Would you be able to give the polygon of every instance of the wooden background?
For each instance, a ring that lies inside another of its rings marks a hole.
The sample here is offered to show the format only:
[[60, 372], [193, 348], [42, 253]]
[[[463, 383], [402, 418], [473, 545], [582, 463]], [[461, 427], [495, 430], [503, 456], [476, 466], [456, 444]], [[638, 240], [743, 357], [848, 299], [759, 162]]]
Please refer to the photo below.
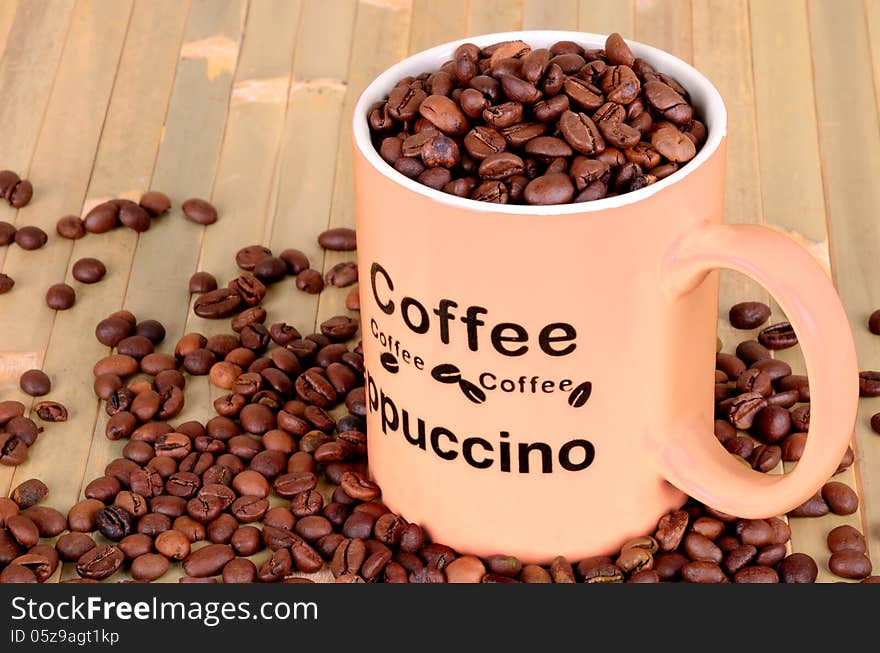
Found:
[[[187, 278], [201, 268], [225, 280], [235, 275], [233, 255], [244, 244], [263, 243], [277, 251], [292, 246], [307, 251], [315, 267], [331, 267], [345, 255], [320, 252], [314, 236], [329, 225], [353, 225], [348, 120], [358, 93], [374, 75], [409, 53], [466, 35], [523, 28], [561, 28], [603, 33], [613, 31], [667, 50], [693, 63], [718, 86], [730, 110], [729, 169], [726, 202], [727, 222], [765, 222], [793, 235], [830, 269], [852, 321], [863, 369], [880, 368], [880, 339], [866, 331], [866, 316], [880, 304], [880, 182], [877, 81], [880, 77], [880, 0], [297, 0], [0, 0], [0, 167], [13, 169], [34, 181], [34, 202], [17, 212], [0, 204], [0, 220], [39, 225], [51, 234], [48, 247], [34, 253], [11, 247], [0, 251], [1, 270], [15, 277], [16, 288], [0, 300], [0, 397], [27, 400], [16, 385], [21, 371], [43, 365], [55, 382], [51, 397], [71, 407], [70, 421], [48, 426], [23, 467], [0, 469], [0, 495], [27, 478], [40, 477], [51, 485], [47, 503], [65, 512], [123, 446], [104, 439], [105, 414], [91, 392], [91, 364], [107, 352], [92, 336], [96, 320], [124, 306], [141, 318], [159, 319], [168, 329], [165, 352], [187, 331], [216, 332], [227, 325], [204, 322], [187, 310]], [[820, 579], [830, 580], [824, 536], [839, 522], [865, 528], [874, 562], [880, 564], [880, 436], [871, 433], [867, 420], [880, 406], [877, 400], [863, 400], [856, 431], [857, 465], [839, 477], [858, 488], [863, 504], [856, 516], [792, 520], [792, 549], [812, 554], [820, 565]], [[62, 214], [84, 213], [95, 204], [116, 195], [136, 199], [149, 187], [167, 192], [176, 204], [193, 195], [212, 199], [222, 220], [206, 229], [182, 219], [177, 208], [142, 235], [123, 229], [73, 242], [54, 237], [54, 224]], [[266, 308], [309, 333], [317, 322], [343, 311], [344, 290], [331, 289], [317, 297], [298, 292], [271, 291]], [[730, 305], [742, 299], [767, 299], [765, 292], [732, 273], [723, 277], [719, 333], [729, 351], [747, 333], [734, 334], [724, 318]], [[189, 380], [184, 419], [209, 418], [214, 391], [205, 377]], [[86, 255], [101, 258], [110, 270], [103, 283], [88, 287], [71, 280], [68, 264]], [[78, 289], [77, 307], [57, 314], [44, 306], [45, 289], [64, 279]], [[802, 370], [796, 353], [782, 355]]]

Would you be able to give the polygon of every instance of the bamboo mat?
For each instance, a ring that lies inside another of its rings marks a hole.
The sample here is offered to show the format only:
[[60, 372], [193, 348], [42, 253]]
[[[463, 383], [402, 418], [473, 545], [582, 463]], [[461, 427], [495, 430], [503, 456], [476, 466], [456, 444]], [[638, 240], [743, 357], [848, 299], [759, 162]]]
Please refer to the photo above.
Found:
[[[136, 198], [152, 186], [177, 200], [197, 195], [213, 200], [224, 218], [208, 230], [180, 218], [178, 210], [142, 235], [123, 229], [73, 242], [54, 237], [38, 252], [0, 249], [0, 267], [16, 279], [16, 290], [3, 298], [0, 314], [0, 385], [3, 399], [29, 400], [16, 386], [22, 370], [43, 365], [55, 381], [52, 396], [72, 409], [70, 421], [47, 428], [24, 466], [0, 469], [0, 495], [26, 478], [39, 477], [51, 486], [47, 503], [65, 512], [123, 446], [104, 437], [105, 414], [91, 392], [91, 366], [106, 350], [92, 336], [98, 318], [125, 306], [141, 319], [159, 319], [169, 331], [162, 350], [170, 350], [184, 332], [216, 333], [225, 327], [196, 317], [187, 308], [187, 279], [199, 268], [225, 279], [234, 275], [233, 253], [244, 244], [262, 243], [275, 250], [298, 246], [327, 270], [345, 255], [319, 251], [314, 235], [329, 226], [354, 225], [348, 119], [360, 90], [379, 72], [408, 53], [466, 35], [523, 28], [575, 29], [603, 33], [614, 31], [667, 50], [693, 63], [718, 86], [731, 112], [725, 216], [730, 223], [762, 222], [791, 234], [832, 272], [852, 322], [862, 369], [880, 368], [880, 339], [866, 331], [867, 315], [880, 305], [880, 223], [874, 213], [880, 202], [880, 141], [877, 82], [880, 77], [880, 0], [359, 0], [5, 0], [0, 3], [0, 167], [14, 169], [35, 182], [35, 201], [19, 211], [0, 204], [0, 220], [40, 226], [51, 234], [60, 215], [83, 212], [110, 197]], [[867, 425], [880, 400], [862, 400], [855, 436], [857, 464], [838, 478], [857, 488], [863, 502], [855, 516], [791, 520], [793, 550], [810, 553], [820, 565], [820, 580], [837, 580], [827, 570], [826, 532], [846, 522], [865, 530], [873, 560], [880, 562], [880, 438]], [[330, 288], [318, 297], [297, 292], [271, 292], [265, 307], [307, 333], [327, 317], [344, 312], [345, 290]], [[202, 376], [188, 381], [186, 409], [179, 420], [209, 418], [215, 391]], [[69, 279], [69, 262], [88, 255], [102, 259], [110, 271], [100, 286], [83, 286]], [[720, 316], [737, 300], [770, 298], [744, 277], [723, 273]], [[66, 279], [79, 290], [76, 309], [55, 314], [43, 302], [46, 287]], [[728, 350], [748, 334], [733, 331], [723, 316], [718, 331]], [[802, 372], [800, 357], [784, 351], [782, 357]]]

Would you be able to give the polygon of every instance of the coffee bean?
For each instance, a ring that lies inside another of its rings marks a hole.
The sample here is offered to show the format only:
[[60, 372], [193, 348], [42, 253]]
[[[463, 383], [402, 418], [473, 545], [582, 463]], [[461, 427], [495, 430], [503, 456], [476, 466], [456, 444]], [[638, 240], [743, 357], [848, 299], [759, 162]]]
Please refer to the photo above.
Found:
[[76, 300], [76, 294], [74, 289], [70, 286], [63, 283], [53, 285], [47, 290], [46, 297], [46, 303], [49, 308], [55, 310], [66, 310], [72, 307]]
[[847, 485], [840, 482], [833, 481], [827, 483], [822, 487], [821, 492], [822, 497], [825, 501], [832, 512], [839, 515], [847, 515], [855, 513], [858, 509], [859, 503], [858, 495]]
[[12, 192], [7, 198], [12, 207], [16, 208], [21, 208], [29, 203], [33, 195], [33, 187], [30, 181], [26, 180], [20, 180], [15, 186]]
[[788, 435], [791, 429], [791, 417], [789, 411], [784, 408], [777, 406], [768, 405], [759, 411], [754, 419], [753, 426], [757, 436], [764, 442], [768, 444], [778, 444]]
[[[770, 351], [762, 345], [757, 340], [747, 340], [738, 344], [736, 350], [736, 356], [750, 366], [754, 365], [759, 361], [768, 360], [772, 360]], [[777, 360], [776, 363], [784, 363]]]
[[716, 356], [716, 369], [723, 371], [727, 376], [729, 380], [734, 381], [745, 371], [746, 367], [745, 363], [735, 356], [724, 353], [718, 353]]
[[584, 582], [590, 584], [603, 583], [619, 583], [623, 581], [623, 573], [618, 567], [614, 565], [610, 558], [603, 556], [588, 558], [578, 563], [577, 568], [578, 574], [584, 578]]
[[52, 387], [50, 378], [46, 373], [38, 369], [31, 369], [22, 374], [19, 381], [20, 388], [27, 394], [34, 397], [43, 396], [49, 393]]
[[[324, 280], [320, 272], [310, 268], [303, 270], [296, 275], [296, 287], [301, 290], [309, 294], [316, 294], [320, 293], [324, 286]], [[350, 270], [347, 274], [351, 276]]]
[[181, 208], [186, 218], [196, 223], [203, 225], [209, 225], [215, 223], [219, 217], [216, 208], [204, 199], [192, 198], [183, 202]]
[[772, 567], [761, 565], [751, 565], [743, 568], [734, 574], [733, 579], [735, 583], [779, 583], [779, 577], [777, 573]]
[[72, 268], [72, 276], [78, 281], [89, 284], [95, 283], [99, 281], [105, 276], [107, 271], [105, 266], [100, 260], [93, 258], [83, 258], [75, 262]]
[[281, 259], [272, 256], [261, 259], [255, 266], [253, 271], [255, 277], [265, 284], [271, 284], [276, 283], [284, 279], [288, 272], [287, 263]]
[[669, 513], [660, 518], [657, 529], [654, 534], [654, 538], [658, 541], [660, 551], [668, 552], [677, 549], [682, 540], [686, 531], [689, 519], [688, 512], [680, 510]]
[[17, 230], [14, 237], [16, 244], [23, 249], [30, 251], [40, 249], [46, 244], [48, 237], [46, 233], [41, 229], [35, 226], [24, 226]]
[[8, 275], [4, 273], [0, 273], [0, 294], [4, 294], [10, 291], [14, 287], [15, 283], [14, 279]]
[[0, 246], [7, 246], [14, 242], [16, 230], [15, 226], [5, 221], [0, 221]]
[[76, 562], [76, 571], [81, 577], [94, 580], [103, 580], [113, 575], [123, 564], [125, 556], [117, 547], [106, 545], [99, 545], [83, 554]]
[[867, 547], [866, 539], [863, 534], [853, 527], [848, 525], [841, 525], [831, 530], [827, 537], [827, 546], [832, 553], [837, 553], [845, 551], [853, 551], [861, 553], [867, 553]]
[[223, 288], [216, 290], [207, 292], [201, 295], [194, 303], [194, 312], [197, 316], [209, 319], [220, 319], [228, 317], [236, 312], [242, 304], [242, 297], [236, 290], [229, 288]]
[[78, 239], [83, 237], [86, 233], [85, 225], [80, 217], [73, 215], [66, 215], [59, 219], [56, 225], [56, 231], [60, 237], [71, 239]]
[[36, 404], [33, 409], [40, 419], [46, 422], [63, 422], [68, 420], [68, 412], [65, 406], [57, 402], [51, 401], [44, 401]]
[[726, 409], [726, 417], [731, 424], [738, 429], [745, 430], [751, 428], [756, 417], [767, 405], [766, 399], [761, 395], [757, 393], [745, 393], [723, 403]]
[[357, 281], [358, 275], [357, 264], [351, 261], [347, 261], [336, 264], [329, 270], [325, 276], [326, 282], [337, 287], [346, 287]]
[[730, 323], [734, 328], [741, 329], [754, 329], [760, 326], [768, 320], [771, 313], [769, 306], [761, 302], [743, 302], [733, 305], [729, 312], [729, 319]]
[[859, 388], [860, 396], [865, 397], [876, 397], [880, 396], [880, 372], [872, 371], [864, 371], [859, 373]]
[[798, 342], [797, 337], [791, 325], [787, 322], [782, 322], [765, 328], [759, 334], [758, 339], [761, 344], [771, 350], [780, 350], [789, 348], [795, 346]]
[[193, 274], [190, 278], [188, 287], [191, 294], [198, 294], [205, 293], [217, 290], [218, 286], [216, 278], [208, 272], [201, 271]]
[[125, 200], [119, 202], [119, 208], [118, 219], [121, 224], [137, 232], [143, 232], [148, 230], [151, 225], [151, 218], [150, 214], [146, 209], [131, 201]]
[[868, 557], [863, 553], [851, 550], [844, 550], [832, 554], [829, 560], [828, 565], [832, 573], [843, 578], [852, 579], [862, 579], [872, 574], [872, 564]]
[[35, 505], [42, 501], [47, 496], [49, 491], [47, 485], [38, 479], [28, 479], [14, 488], [10, 494], [10, 498], [16, 503], [19, 508], [23, 510]]
[[831, 510], [821, 494], [817, 492], [805, 502], [788, 513], [789, 517], [817, 517], [827, 514]]
[[171, 202], [167, 195], [158, 191], [148, 191], [142, 195], [139, 201], [139, 205], [148, 212], [151, 217], [156, 217], [169, 211], [171, 207]]

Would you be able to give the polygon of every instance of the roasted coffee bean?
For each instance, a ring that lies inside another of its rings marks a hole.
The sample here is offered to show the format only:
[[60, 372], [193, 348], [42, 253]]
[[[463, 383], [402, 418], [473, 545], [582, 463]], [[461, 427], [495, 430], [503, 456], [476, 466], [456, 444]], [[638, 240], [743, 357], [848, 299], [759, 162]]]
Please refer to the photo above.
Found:
[[148, 211], [144, 208], [130, 201], [124, 201], [124, 203], [120, 203], [118, 217], [120, 223], [125, 226], [137, 232], [143, 232], [149, 229], [151, 225], [151, 217]]
[[216, 278], [208, 272], [201, 271], [193, 274], [190, 278], [188, 286], [190, 294], [200, 294], [210, 292], [217, 290], [218, 286]]
[[732, 399], [723, 402], [722, 405], [725, 409], [725, 415], [730, 423], [735, 427], [742, 430], [746, 430], [751, 428], [757, 415], [767, 406], [767, 401], [763, 396], [757, 393], [745, 393]]
[[222, 288], [216, 290], [207, 292], [203, 294], [195, 301], [193, 310], [197, 316], [209, 319], [219, 319], [228, 317], [234, 314], [241, 306], [243, 302], [241, 294], [235, 289], [229, 288]]
[[59, 219], [56, 225], [56, 231], [60, 237], [71, 239], [77, 239], [82, 238], [87, 233], [82, 219], [74, 215], [66, 215]]
[[833, 481], [825, 484], [821, 490], [821, 495], [833, 513], [839, 515], [847, 515], [855, 513], [858, 509], [859, 503], [859, 499], [854, 490], [844, 483]]
[[818, 568], [814, 560], [809, 556], [803, 553], [793, 553], [785, 558], [780, 565], [779, 570], [779, 577], [781, 582], [786, 583], [814, 583], [818, 575]]
[[758, 564], [745, 567], [734, 574], [733, 579], [734, 583], [779, 583], [779, 577], [777, 573], [772, 567]]
[[46, 303], [49, 308], [53, 310], [66, 310], [72, 307], [76, 300], [76, 294], [74, 289], [67, 284], [63, 283], [51, 285], [46, 293]]
[[15, 238], [16, 229], [14, 225], [4, 221], [0, 221], [0, 246], [7, 246], [16, 241]]
[[[759, 361], [768, 360], [772, 360], [770, 351], [762, 345], [757, 340], [747, 340], [738, 344], [736, 351], [736, 356], [748, 365], [754, 365]], [[783, 361], [775, 360], [776, 363], [783, 363]]]
[[0, 294], [4, 294], [10, 291], [14, 287], [15, 283], [14, 279], [8, 275], [4, 273], [0, 273]]
[[791, 429], [791, 419], [789, 411], [782, 407], [769, 405], [760, 410], [754, 419], [753, 425], [757, 436], [763, 441], [768, 444], [778, 444], [788, 435]]
[[280, 258], [272, 257], [266, 257], [259, 261], [254, 267], [253, 272], [255, 277], [265, 284], [271, 284], [276, 283], [284, 279], [288, 272], [287, 263]]
[[63, 535], [56, 540], [55, 547], [61, 559], [67, 562], [71, 562], [77, 560], [88, 551], [97, 546], [94, 540], [89, 536], [83, 533], [70, 532]]
[[191, 553], [183, 562], [183, 568], [188, 575], [202, 578], [215, 575], [221, 572], [224, 566], [234, 558], [235, 554], [229, 546], [224, 544], [209, 544]]
[[865, 397], [876, 397], [880, 396], [880, 372], [872, 371], [864, 371], [859, 373], [859, 388], [860, 396]]
[[28, 479], [14, 488], [9, 496], [22, 511], [41, 502], [48, 495], [49, 491], [48, 487], [43, 482], [38, 479]]
[[804, 503], [790, 511], [788, 515], [792, 517], [817, 517], [827, 514], [831, 509], [818, 491]]
[[872, 565], [870, 559], [863, 553], [851, 550], [845, 550], [832, 554], [828, 562], [828, 566], [832, 573], [843, 578], [852, 579], [860, 579], [871, 575], [872, 571]]
[[83, 578], [95, 580], [103, 580], [113, 575], [123, 564], [125, 557], [119, 548], [107, 545], [98, 545], [85, 553], [77, 560], [76, 571]]
[[301, 290], [310, 294], [315, 294], [320, 293], [324, 286], [324, 280], [320, 272], [311, 268], [307, 268], [296, 275], [296, 287]]
[[797, 337], [791, 325], [787, 322], [782, 322], [765, 328], [759, 334], [758, 339], [761, 344], [771, 350], [780, 350], [789, 348], [795, 346], [798, 342]]
[[863, 534], [853, 527], [848, 525], [841, 525], [831, 530], [827, 537], [827, 546], [832, 553], [836, 553], [844, 551], [855, 551], [861, 553], [866, 553], [867, 549], [866, 539]]
[[681, 568], [681, 578], [688, 583], [718, 583], [727, 582], [723, 572], [719, 565], [713, 562], [707, 561], [694, 561], [685, 563]]
[[737, 357], [723, 352], [716, 354], [716, 369], [725, 373], [730, 381], [735, 381], [745, 371], [746, 367], [745, 363]]
[[49, 393], [51, 389], [51, 381], [48, 375], [40, 369], [32, 369], [23, 373], [19, 380], [19, 385], [22, 391], [29, 395], [34, 397], [43, 396]]
[[15, 243], [22, 249], [30, 251], [40, 249], [46, 244], [48, 237], [46, 233], [38, 227], [34, 226], [25, 226], [17, 229], [14, 236]]
[[770, 317], [771, 312], [769, 306], [761, 302], [753, 302], [743, 302], [733, 305], [729, 312], [729, 319], [730, 323], [734, 328], [741, 329], [754, 329], [765, 323]]
[[153, 217], [157, 217], [169, 211], [171, 207], [171, 202], [167, 195], [158, 191], [148, 191], [142, 195], [139, 201], [139, 206], [144, 209]]
[[760, 369], [750, 368], [742, 372], [736, 379], [736, 389], [742, 393], [756, 393], [768, 397], [773, 391], [771, 377]]
[[181, 208], [184, 216], [193, 222], [203, 225], [209, 225], [215, 223], [218, 218], [218, 213], [215, 207], [205, 200], [197, 198], [192, 198], [183, 202]]
[[588, 558], [578, 563], [577, 568], [578, 575], [582, 577], [585, 583], [593, 584], [598, 583], [618, 583], [623, 582], [623, 572], [616, 566], [615, 566], [610, 558], [603, 556]]
[[89, 284], [95, 283], [101, 280], [106, 274], [106, 267], [100, 260], [93, 258], [83, 258], [76, 261], [72, 268], [72, 276], [78, 281]]

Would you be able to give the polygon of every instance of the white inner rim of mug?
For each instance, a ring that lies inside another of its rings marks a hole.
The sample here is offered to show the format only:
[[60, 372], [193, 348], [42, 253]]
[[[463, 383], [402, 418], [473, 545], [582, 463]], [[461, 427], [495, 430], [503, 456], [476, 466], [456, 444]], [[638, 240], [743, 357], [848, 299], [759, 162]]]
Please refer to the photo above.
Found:
[[678, 81], [688, 92], [696, 113], [706, 125], [709, 137], [695, 157], [670, 176], [641, 189], [613, 197], [579, 203], [544, 205], [497, 204], [463, 198], [433, 189], [403, 175], [383, 160], [371, 142], [367, 111], [373, 103], [385, 99], [390, 91], [401, 78], [439, 70], [443, 63], [452, 59], [454, 51], [462, 43], [473, 43], [482, 47], [501, 41], [522, 40], [533, 47], [548, 47], [557, 41], [570, 40], [588, 48], [603, 48], [607, 37], [603, 35], [571, 31], [533, 30], [489, 34], [446, 43], [416, 54], [394, 65], [378, 76], [363, 92], [354, 110], [352, 130], [356, 145], [372, 166], [382, 174], [401, 186], [439, 202], [465, 210], [524, 215], [552, 215], [579, 214], [620, 207], [645, 199], [682, 180], [711, 157], [725, 136], [727, 129], [727, 114], [721, 95], [708, 79], [687, 63], [664, 51], [638, 42], [626, 40], [635, 57], [644, 59], [658, 71], [669, 75]]

